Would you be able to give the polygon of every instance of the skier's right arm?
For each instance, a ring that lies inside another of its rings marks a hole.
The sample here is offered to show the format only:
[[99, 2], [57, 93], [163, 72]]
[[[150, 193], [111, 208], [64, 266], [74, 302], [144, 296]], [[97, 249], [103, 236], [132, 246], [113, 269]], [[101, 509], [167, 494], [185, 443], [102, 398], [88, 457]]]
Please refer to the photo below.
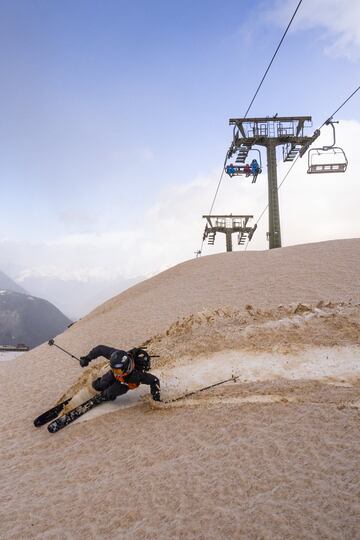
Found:
[[93, 360], [101, 356], [106, 357], [104, 358], [110, 359], [111, 354], [116, 350], [112, 347], [110, 347], [103, 345], [99, 345], [95, 347], [85, 356], [80, 357], [80, 366], [82, 367], [86, 367]]

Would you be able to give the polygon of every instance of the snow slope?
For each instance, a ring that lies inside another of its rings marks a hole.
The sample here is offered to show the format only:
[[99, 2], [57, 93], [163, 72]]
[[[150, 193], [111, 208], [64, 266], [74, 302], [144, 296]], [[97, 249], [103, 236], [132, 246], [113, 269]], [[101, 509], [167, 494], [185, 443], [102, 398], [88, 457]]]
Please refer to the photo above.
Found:
[[0, 362], [3, 405], [0, 410], [1, 434], [1, 467], [0, 520], [1, 536], [7, 539], [144, 539], [293, 538], [357, 538], [360, 522], [359, 490], [360, 450], [359, 419], [359, 367], [360, 239], [350, 239], [284, 248], [265, 252], [233, 252], [191, 260], [135, 286], [97, 308], [56, 338], [57, 343], [79, 357], [99, 343], [127, 348], [147, 342], [150, 352], [161, 355], [153, 370], [161, 375], [164, 396], [172, 397], [236, 373], [239, 379], [181, 401], [153, 408], [134, 392], [115, 404], [115, 409], [103, 415], [105, 405], [98, 408], [86, 421], [73, 423], [55, 436], [32, 426], [32, 419], [69, 391], [85, 392], [96, 370], [105, 369], [100, 360], [85, 370], [58, 349], [44, 345], [10, 362]]

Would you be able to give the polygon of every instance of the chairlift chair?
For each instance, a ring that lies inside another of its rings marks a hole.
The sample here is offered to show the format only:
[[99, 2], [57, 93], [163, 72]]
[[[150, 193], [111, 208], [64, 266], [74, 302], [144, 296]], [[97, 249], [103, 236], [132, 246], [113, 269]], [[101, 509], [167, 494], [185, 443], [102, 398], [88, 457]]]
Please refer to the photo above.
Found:
[[[242, 165], [229, 165], [225, 167], [225, 171], [230, 177], [243, 175], [247, 176], [252, 176], [253, 178], [252, 183], [256, 182], [258, 174], [262, 173], [261, 153], [259, 149], [249, 149], [248, 152], [252, 151], [258, 153], [259, 158], [258, 160], [259, 168], [256, 174], [249, 170], [250, 162]], [[240, 159], [236, 158], [236, 163], [242, 162], [242, 158], [244, 154], [244, 148], [240, 147], [239, 151], [239, 155]]]
[[326, 125], [331, 125], [333, 132], [333, 144], [329, 146], [324, 146], [320, 148], [314, 148], [309, 150], [308, 155], [308, 167], [307, 174], [333, 173], [340, 173], [346, 171], [348, 163], [344, 150], [342, 148], [335, 146], [336, 142], [334, 122], [330, 119], [326, 121]]
[[324, 148], [318, 148], [310, 149], [308, 155], [308, 167], [307, 174], [332, 173], [337, 173], [346, 172], [348, 161], [344, 152], [340, 147], [332, 147], [332, 148], [324, 150]]

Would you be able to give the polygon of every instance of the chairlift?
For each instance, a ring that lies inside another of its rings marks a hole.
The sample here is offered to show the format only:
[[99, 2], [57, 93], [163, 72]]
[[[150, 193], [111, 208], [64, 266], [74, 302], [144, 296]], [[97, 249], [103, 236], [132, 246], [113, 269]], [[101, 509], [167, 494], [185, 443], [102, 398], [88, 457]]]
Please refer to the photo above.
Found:
[[335, 146], [336, 142], [334, 122], [330, 119], [326, 121], [326, 125], [330, 124], [333, 130], [333, 144], [329, 146], [324, 146], [320, 148], [314, 148], [309, 150], [308, 155], [308, 167], [307, 174], [332, 173], [340, 173], [346, 171], [348, 163], [345, 153], [342, 148]]
[[[262, 168], [261, 153], [259, 149], [250, 149], [246, 152], [258, 152], [259, 160], [253, 159], [250, 164], [249, 162], [241, 165], [237, 165], [232, 163], [224, 168], [226, 172], [230, 177], [245, 175], [245, 177], [253, 176], [252, 183], [255, 183], [257, 178], [258, 174], [262, 173]], [[238, 155], [241, 158], [236, 160], [238, 163], [242, 161], [244, 154], [244, 149], [240, 147]]]

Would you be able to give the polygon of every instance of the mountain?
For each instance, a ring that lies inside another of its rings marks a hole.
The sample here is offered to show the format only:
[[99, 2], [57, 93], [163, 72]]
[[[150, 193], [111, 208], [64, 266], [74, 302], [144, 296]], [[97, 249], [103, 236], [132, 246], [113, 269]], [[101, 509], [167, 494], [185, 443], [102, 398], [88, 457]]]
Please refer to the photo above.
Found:
[[144, 277], [128, 278], [119, 278], [111, 280], [105, 280], [91, 279], [87, 281], [73, 280], [66, 280], [54, 277], [44, 276], [28, 276], [21, 282], [29, 293], [41, 298], [45, 298], [57, 306], [61, 311], [74, 320], [82, 317], [97, 306], [102, 303], [132, 286], [144, 279]]
[[15, 282], [9, 277], [4, 273], [0, 270], [0, 289], [5, 289], [11, 291], [27, 294], [27, 291]]
[[22, 343], [32, 348], [46, 341], [64, 331], [71, 322], [64, 314], [48, 301], [22, 293], [4, 289], [0, 289], [0, 345], [15, 345]]

